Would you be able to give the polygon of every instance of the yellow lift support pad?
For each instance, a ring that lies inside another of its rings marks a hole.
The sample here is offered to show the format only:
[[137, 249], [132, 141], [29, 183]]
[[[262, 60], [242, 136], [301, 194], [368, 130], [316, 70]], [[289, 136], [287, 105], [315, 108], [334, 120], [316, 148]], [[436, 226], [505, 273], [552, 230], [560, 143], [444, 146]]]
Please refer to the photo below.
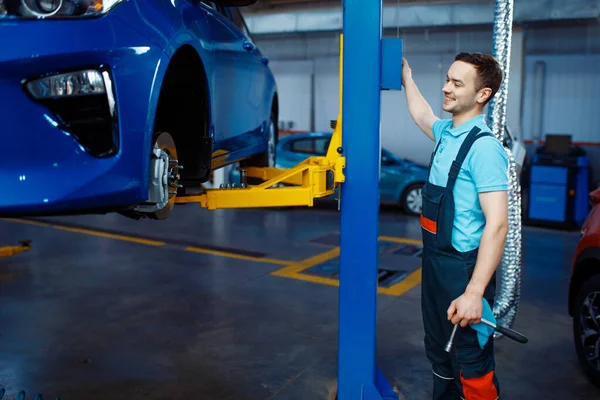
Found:
[[340, 36], [339, 114], [334, 126], [331, 140], [325, 156], [314, 156], [309, 158], [290, 169], [284, 169], [269, 167], [249, 167], [240, 175], [263, 180], [262, 184], [244, 187], [204, 189], [200, 195], [177, 196], [174, 203], [197, 203], [202, 207], [212, 210], [226, 208], [251, 208], [301, 206], [313, 206], [314, 198], [323, 198], [334, 194], [335, 190], [345, 179], [343, 171], [345, 167], [345, 157], [343, 157], [341, 116], [342, 112], [343, 46], [343, 35]]

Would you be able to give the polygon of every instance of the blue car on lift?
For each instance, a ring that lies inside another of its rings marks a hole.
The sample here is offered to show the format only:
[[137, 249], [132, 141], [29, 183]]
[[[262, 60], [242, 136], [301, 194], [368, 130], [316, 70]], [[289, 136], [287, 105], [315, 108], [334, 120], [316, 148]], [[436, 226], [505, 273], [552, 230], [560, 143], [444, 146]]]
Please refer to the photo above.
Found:
[[0, 216], [24, 216], [118, 212], [136, 218], [167, 219], [177, 195], [186, 195], [209, 179], [212, 170], [240, 161], [255, 166], [274, 166], [277, 137], [278, 96], [275, 81], [267, 60], [253, 42], [238, 6], [251, 5], [256, 0], [0, 0], [0, 91], [4, 99], [0, 112], [4, 152], [0, 169]]
[[[399, 204], [405, 212], [411, 215], [421, 215], [421, 190], [427, 178], [427, 167], [399, 157], [383, 147], [381, 155], [381, 164], [379, 188], [381, 203]], [[319, 132], [309, 132], [282, 137], [277, 144], [276, 151], [276, 167], [285, 169], [293, 167], [309, 157], [316, 156], [325, 156], [333, 133]], [[234, 167], [229, 175], [229, 181], [236, 184], [240, 182], [239, 172]], [[337, 194], [333, 194], [330, 198], [335, 198]]]

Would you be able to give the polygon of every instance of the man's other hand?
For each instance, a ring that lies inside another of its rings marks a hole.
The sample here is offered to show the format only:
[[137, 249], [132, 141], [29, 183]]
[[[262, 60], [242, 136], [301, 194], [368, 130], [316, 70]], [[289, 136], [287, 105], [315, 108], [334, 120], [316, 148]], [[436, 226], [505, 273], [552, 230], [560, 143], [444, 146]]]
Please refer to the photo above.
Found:
[[465, 292], [465, 293], [453, 301], [448, 309], [447, 314], [448, 320], [451, 320], [453, 324], [460, 324], [463, 328], [470, 324], [476, 324], [480, 322], [482, 317], [483, 307], [482, 300], [483, 302], [482, 295], [475, 293], [471, 293]]

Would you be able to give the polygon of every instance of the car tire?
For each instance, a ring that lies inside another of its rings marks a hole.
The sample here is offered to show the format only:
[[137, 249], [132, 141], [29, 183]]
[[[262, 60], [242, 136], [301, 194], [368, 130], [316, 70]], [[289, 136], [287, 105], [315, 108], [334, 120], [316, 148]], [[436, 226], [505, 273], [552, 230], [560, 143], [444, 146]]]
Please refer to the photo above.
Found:
[[[264, 152], [245, 161], [239, 164], [245, 167], [251, 166], [256, 167], [275, 167], [276, 161], [276, 148], [278, 141], [278, 135], [279, 135], [277, 123], [277, 114], [272, 111], [267, 129], [268, 133], [267, 144], [267, 148]], [[250, 185], [257, 185], [263, 183], [264, 181], [258, 178], [252, 178], [248, 177], [246, 182]]]
[[413, 216], [421, 215], [422, 200], [422, 196], [421, 191], [423, 187], [423, 183], [417, 183], [409, 186], [404, 192], [401, 198], [400, 204], [404, 211], [406, 213]]
[[265, 152], [261, 154], [251, 161], [250, 160], [250, 165], [254, 166], [265, 167], [275, 167], [276, 159], [276, 148], [278, 140], [278, 135], [277, 116], [273, 111], [270, 116], [269, 123], [267, 127], [268, 134], [267, 141], [267, 148]]
[[[593, 362], [588, 359], [590, 352], [600, 352], [600, 319], [596, 317], [596, 322], [591, 322], [589, 318], [590, 312], [590, 306], [597, 316], [600, 315], [600, 274], [587, 279], [581, 288], [577, 296], [574, 309], [573, 326], [574, 342], [577, 355], [581, 366], [590, 380], [596, 387], [600, 388], [600, 357]], [[586, 329], [588, 334], [584, 336]]]

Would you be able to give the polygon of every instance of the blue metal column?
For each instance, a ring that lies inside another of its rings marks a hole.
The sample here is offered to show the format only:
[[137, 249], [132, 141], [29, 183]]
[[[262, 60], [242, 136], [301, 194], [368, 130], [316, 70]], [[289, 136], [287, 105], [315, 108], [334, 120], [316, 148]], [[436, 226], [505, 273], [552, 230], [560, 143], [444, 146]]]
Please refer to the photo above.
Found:
[[[339, 319], [338, 366], [338, 400], [382, 399], [375, 385], [376, 367], [375, 361], [376, 339], [378, 244], [379, 222], [380, 117], [382, 15], [382, 0], [344, 0], [343, 5], [344, 42], [343, 47], [342, 142], [346, 159], [345, 180], [342, 186], [341, 211]], [[402, 69], [398, 66], [399, 75]]]

